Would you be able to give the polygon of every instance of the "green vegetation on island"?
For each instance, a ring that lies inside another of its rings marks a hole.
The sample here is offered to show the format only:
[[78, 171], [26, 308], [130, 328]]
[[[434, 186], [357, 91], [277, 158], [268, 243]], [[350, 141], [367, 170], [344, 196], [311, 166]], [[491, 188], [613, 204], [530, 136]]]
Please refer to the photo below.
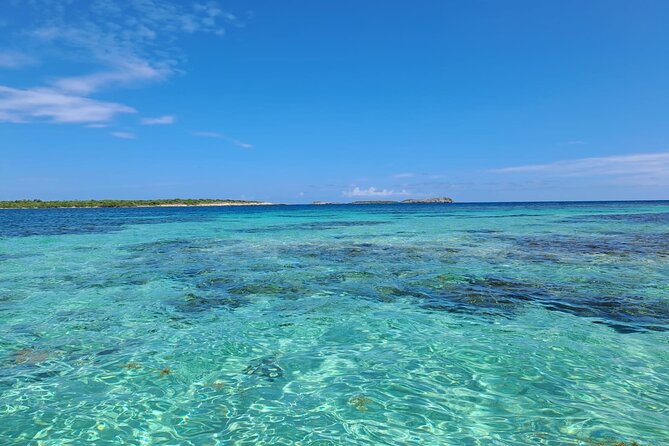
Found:
[[200, 206], [236, 206], [267, 205], [272, 204], [268, 202], [240, 200], [218, 199], [184, 199], [177, 198], [173, 199], [137, 200], [79, 200], [45, 201], [36, 199], [28, 200], [0, 201], [0, 208], [10, 209], [41, 208], [108, 208], [139, 207]]

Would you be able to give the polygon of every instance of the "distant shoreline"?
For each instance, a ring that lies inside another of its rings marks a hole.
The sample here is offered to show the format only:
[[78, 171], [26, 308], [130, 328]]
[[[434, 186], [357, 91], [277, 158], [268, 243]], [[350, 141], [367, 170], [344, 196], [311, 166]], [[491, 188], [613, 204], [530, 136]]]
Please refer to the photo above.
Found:
[[[16, 202], [24, 202], [28, 200], [18, 200], [14, 201], [0, 201], [0, 210], [57, 209], [112, 209], [149, 208], [188, 207], [233, 207], [256, 206], [311, 206], [315, 207], [324, 206], [367, 205], [395, 205], [418, 204], [452, 204], [443, 202], [387, 201], [340, 202], [283, 203], [277, 203], [257, 201], [251, 201], [245, 202], [241, 200], [194, 204], [180, 204], [124, 205], [79, 205], [74, 206], [52, 205], [56, 203], [63, 203], [71, 201], [50, 201], [48, 206], [43, 205], [39, 206], [17, 206]], [[650, 199], [646, 200], [634, 199], [626, 200], [550, 200], [528, 201], [459, 201], [458, 204], [465, 205], [526, 205], [530, 204], [543, 205], [600, 204], [605, 203], [615, 204], [636, 203], [669, 203], [669, 199]], [[91, 200], [88, 202], [96, 202], [99, 200]], [[125, 200], [113, 200], [119, 202]], [[160, 201], [158, 200], [145, 200], [149, 201]]]
[[331, 202], [315, 201], [310, 204], [313, 205], [342, 205], [340, 204], [349, 205], [375, 205], [398, 204], [451, 204], [455, 201], [449, 197], [437, 197], [435, 198], [411, 199], [406, 199], [401, 201], [387, 200], [368, 200], [348, 202], [343, 203], [339, 202]]
[[230, 200], [208, 199], [165, 199], [163, 200], [63, 200], [53, 201], [31, 200], [0, 201], [0, 209], [72, 209], [83, 208], [87, 209], [96, 208], [141, 208], [164, 207], [214, 207], [237, 206], [272, 206], [276, 203], [260, 201]]
[[[88, 208], [144, 208], [167, 207], [216, 207], [239, 206], [280, 206], [284, 204], [261, 201], [220, 199], [167, 199], [145, 200], [63, 200], [45, 201], [37, 199], [29, 200], [0, 201], [0, 209], [65, 209]], [[356, 201], [347, 203], [342, 203], [315, 201], [307, 205], [368, 205], [391, 204], [448, 204], [453, 203], [453, 199], [446, 197], [417, 199], [408, 199], [401, 201], [377, 200]]]
[[167, 204], [151, 205], [147, 205], [131, 206], [134, 207], [211, 207], [234, 206], [269, 206], [282, 205], [277, 203], [265, 202], [254, 202], [250, 203], [219, 203], [197, 204], [192, 205], [188, 204]]

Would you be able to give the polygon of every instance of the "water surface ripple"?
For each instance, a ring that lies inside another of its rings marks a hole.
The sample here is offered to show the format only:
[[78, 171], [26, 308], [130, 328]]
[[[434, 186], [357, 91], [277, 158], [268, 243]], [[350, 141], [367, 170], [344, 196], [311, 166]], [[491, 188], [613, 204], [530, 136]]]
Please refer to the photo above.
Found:
[[624, 203], [574, 203], [263, 207], [259, 208], [212, 208], [0, 210], [0, 444], [5, 445], [342, 445], [632, 445], [667, 445], [669, 436], [669, 202], [628, 202]]

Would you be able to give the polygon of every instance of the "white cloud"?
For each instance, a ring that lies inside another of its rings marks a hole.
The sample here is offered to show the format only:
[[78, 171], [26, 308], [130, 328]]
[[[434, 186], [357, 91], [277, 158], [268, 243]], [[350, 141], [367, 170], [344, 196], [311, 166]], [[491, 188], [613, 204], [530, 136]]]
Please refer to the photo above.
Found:
[[115, 131], [117, 132], [112, 132], [109, 134], [117, 138], [124, 139], [135, 139], [136, 137], [135, 133], [130, 132], [120, 131]]
[[254, 147], [254, 145], [230, 137], [224, 134], [219, 132], [201, 131], [192, 132], [194, 136], [203, 137], [209, 138], [220, 139], [224, 140], [238, 147], [243, 148], [249, 149]]
[[354, 188], [343, 192], [343, 195], [351, 197], [380, 197], [401, 196], [410, 195], [406, 190], [397, 191], [385, 189], [378, 189], [375, 187], [370, 187], [366, 189], [362, 189], [356, 185]]
[[140, 121], [142, 125], [166, 125], [173, 124], [177, 119], [172, 115], [165, 115], [161, 116], [152, 118], [144, 118]]
[[35, 59], [25, 54], [17, 52], [0, 52], [0, 68], [8, 68], [13, 69], [20, 68], [25, 66], [32, 65], [36, 63]]
[[81, 123], [86, 124], [103, 123], [109, 121], [119, 114], [136, 112], [132, 107], [117, 103], [100, 101], [80, 96], [68, 94], [47, 88], [16, 89], [0, 85], [0, 121], [11, 122], [20, 122], [39, 121], [55, 123]]
[[[32, 0], [28, 2], [10, 2], [4, 6], [6, 17], [26, 17], [21, 21], [9, 19], [3, 32], [20, 39], [26, 47], [34, 47], [48, 54], [48, 60], [56, 60], [67, 67], [77, 67], [79, 74], [63, 74], [50, 70], [50, 77], [39, 86], [26, 89], [3, 86], [0, 92], [0, 121], [13, 122], [29, 122], [33, 120], [57, 123], [97, 123], [111, 120], [116, 114], [135, 112], [131, 106], [97, 100], [90, 97], [101, 90], [160, 82], [181, 71], [178, 66], [186, 60], [178, 45], [179, 36], [185, 33], [207, 33], [213, 35], [223, 35], [224, 25], [240, 26], [240, 21], [234, 16], [225, 12], [213, 1], [193, 3], [170, 0], [93, 0], [81, 2], [46, 0]], [[35, 62], [32, 56], [16, 52], [0, 52], [0, 68], [18, 68]], [[171, 123], [167, 117], [160, 117], [163, 122], [145, 120], [144, 125]], [[242, 148], [247, 144], [230, 140]]]
[[213, 1], [202, 4], [169, 0], [97, 0], [71, 5], [61, 2], [37, 0], [37, 7], [42, 12], [48, 14], [48, 20], [37, 22], [33, 35], [45, 41], [58, 42], [80, 50], [85, 50], [96, 58], [102, 59], [130, 54], [137, 57], [153, 60], [158, 59], [168, 59], [180, 56], [176, 43], [180, 33], [195, 33], [220, 34], [224, 29], [224, 24], [238, 26], [240, 22], [235, 16], [225, 13]]
[[108, 87], [133, 85], [141, 82], [158, 81], [165, 79], [169, 75], [170, 71], [167, 67], [157, 68], [150, 66], [148, 62], [140, 59], [121, 61], [117, 62], [111, 70], [98, 72], [79, 76], [66, 77], [58, 79], [52, 82], [53, 87], [66, 92], [87, 95]]
[[415, 176], [415, 174], [413, 173], [399, 173], [394, 175], [393, 174], [393, 178], [400, 179], [407, 178], [411, 178]]
[[254, 147], [254, 145], [237, 140], [233, 139], [228, 139], [228, 141], [241, 148], [244, 148], [249, 149]]
[[651, 153], [601, 157], [596, 157], [559, 161], [551, 163], [517, 166], [492, 170], [492, 172], [509, 174], [520, 173], [529, 174], [534, 173], [555, 176], [581, 176], [598, 175], [619, 176], [642, 175], [669, 177], [669, 152], [662, 152], [658, 153]]

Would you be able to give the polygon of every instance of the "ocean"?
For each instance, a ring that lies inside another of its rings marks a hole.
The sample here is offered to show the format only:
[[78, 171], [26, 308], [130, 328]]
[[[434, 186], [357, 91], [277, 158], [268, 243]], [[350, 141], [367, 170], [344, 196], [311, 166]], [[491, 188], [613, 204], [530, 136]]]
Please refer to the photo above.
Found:
[[0, 210], [0, 445], [504, 445], [669, 445], [669, 202], [433, 204], [91, 209]]

